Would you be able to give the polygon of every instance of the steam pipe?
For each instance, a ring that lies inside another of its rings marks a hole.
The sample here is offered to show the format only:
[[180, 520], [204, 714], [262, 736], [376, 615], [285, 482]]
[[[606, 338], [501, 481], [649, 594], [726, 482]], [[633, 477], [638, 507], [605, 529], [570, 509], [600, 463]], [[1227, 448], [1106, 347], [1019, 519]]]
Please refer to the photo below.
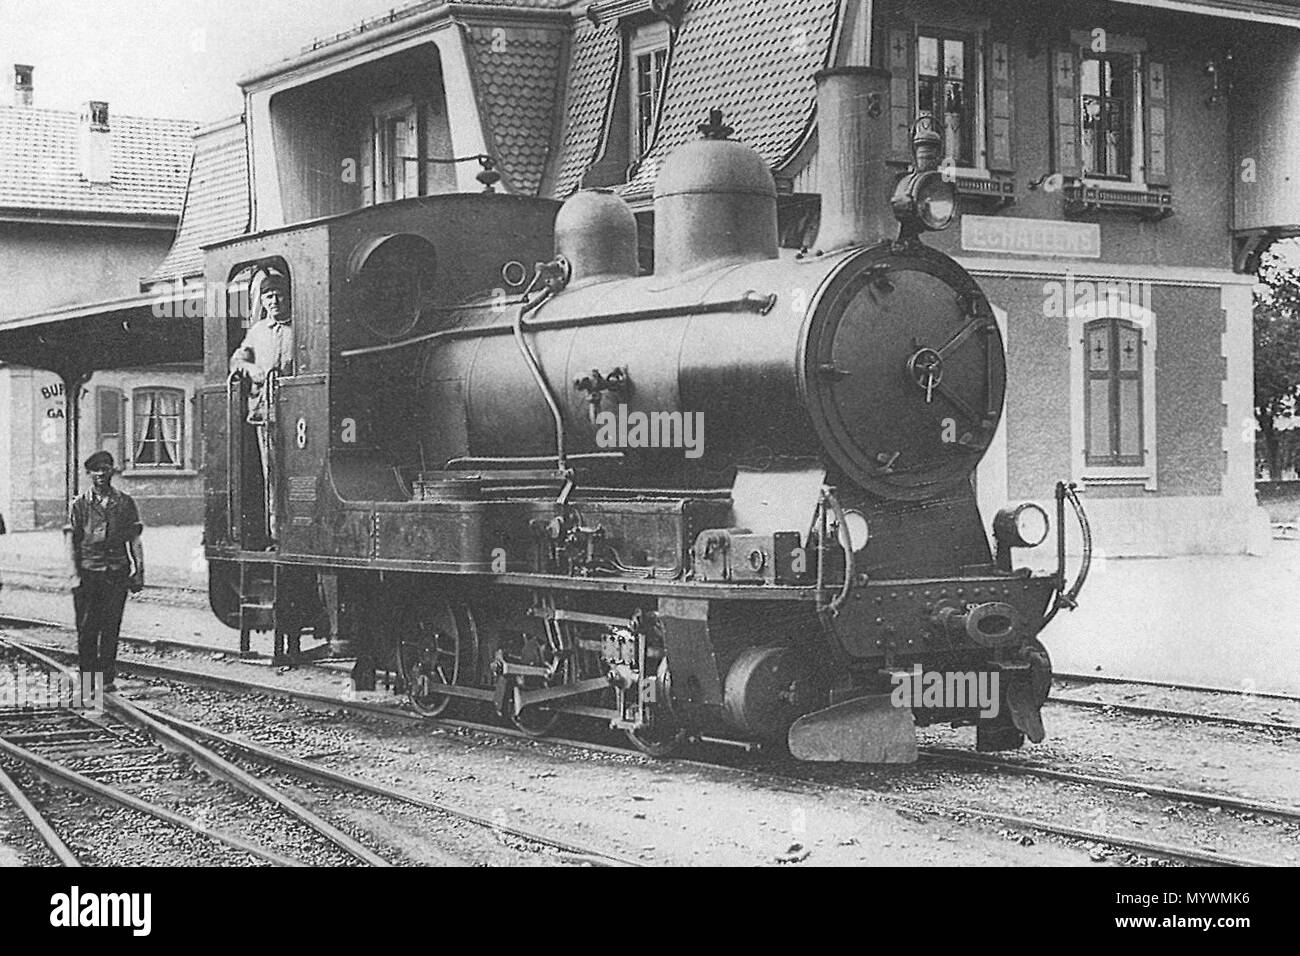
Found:
[[537, 309], [551, 298], [555, 291], [549, 284], [543, 290], [536, 300], [521, 308], [516, 314], [512, 327], [515, 340], [552, 414], [555, 432], [557, 470], [563, 472], [567, 471], [566, 448], [566, 437], [563, 415], [551, 387], [539, 362], [524, 337], [524, 323], [528, 314]]

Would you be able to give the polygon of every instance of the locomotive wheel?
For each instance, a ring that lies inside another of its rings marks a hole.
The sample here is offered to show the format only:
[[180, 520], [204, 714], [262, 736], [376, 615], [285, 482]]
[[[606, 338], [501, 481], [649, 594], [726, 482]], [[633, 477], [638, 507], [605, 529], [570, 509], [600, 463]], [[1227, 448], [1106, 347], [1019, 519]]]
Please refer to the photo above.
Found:
[[520, 713], [512, 713], [511, 720], [514, 726], [529, 736], [540, 737], [548, 735], [560, 717], [560, 713], [538, 706], [525, 707]]
[[649, 756], [659, 758], [669, 756], [675, 752], [686, 739], [686, 731], [675, 726], [662, 727], [651, 725], [634, 730], [629, 728], [626, 733], [630, 741], [641, 751]]
[[671, 678], [666, 658], [661, 658], [657, 673], [657, 689], [660, 703], [655, 705], [652, 712], [654, 716], [649, 724], [636, 729], [629, 729], [624, 732], [635, 747], [649, 756], [658, 758], [668, 756], [675, 752], [686, 739], [687, 733], [678, 723], [671, 711]]
[[463, 628], [461, 621], [452, 606], [444, 604], [413, 607], [400, 630], [397, 659], [398, 669], [413, 708], [424, 717], [437, 717], [446, 710], [454, 698], [438, 692], [438, 686], [456, 684], [459, 678]]

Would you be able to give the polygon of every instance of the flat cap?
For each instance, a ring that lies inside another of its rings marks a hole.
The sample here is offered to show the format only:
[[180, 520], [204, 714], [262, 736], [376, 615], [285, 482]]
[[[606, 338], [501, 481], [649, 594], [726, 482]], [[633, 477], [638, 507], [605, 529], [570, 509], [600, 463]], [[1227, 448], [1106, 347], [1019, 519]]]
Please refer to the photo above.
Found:
[[114, 458], [110, 452], [102, 450], [94, 453], [85, 460], [84, 466], [87, 471], [94, 471], [106, 467], [112, 469], [115, 465]]

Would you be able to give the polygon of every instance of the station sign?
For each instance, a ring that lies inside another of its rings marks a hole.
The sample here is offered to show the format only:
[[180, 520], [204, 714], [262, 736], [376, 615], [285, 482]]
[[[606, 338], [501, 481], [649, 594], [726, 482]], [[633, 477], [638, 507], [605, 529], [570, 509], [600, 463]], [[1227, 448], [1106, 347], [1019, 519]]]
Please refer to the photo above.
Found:
[[993, 216], [963, 215], [961, 219], [961, 246], [964, 251], [1035, 256], [1048, 256], [1101, 259], [1100, 225], [1096, 223], [1065, 222], [1056, 220]]

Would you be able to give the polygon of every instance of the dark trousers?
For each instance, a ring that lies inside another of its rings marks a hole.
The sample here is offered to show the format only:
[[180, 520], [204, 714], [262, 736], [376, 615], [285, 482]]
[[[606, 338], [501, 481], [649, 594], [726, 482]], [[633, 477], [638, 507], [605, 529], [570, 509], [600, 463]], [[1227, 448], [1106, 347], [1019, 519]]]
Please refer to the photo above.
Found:
[[124, 571], [82, 571], [81, 584], [73, 591], [78, 635], [79, 669], [84, 673], [101, 672], [106, 684], [115, 681], [117, 647], [122, 617], [128, 589], [128, 573]]

